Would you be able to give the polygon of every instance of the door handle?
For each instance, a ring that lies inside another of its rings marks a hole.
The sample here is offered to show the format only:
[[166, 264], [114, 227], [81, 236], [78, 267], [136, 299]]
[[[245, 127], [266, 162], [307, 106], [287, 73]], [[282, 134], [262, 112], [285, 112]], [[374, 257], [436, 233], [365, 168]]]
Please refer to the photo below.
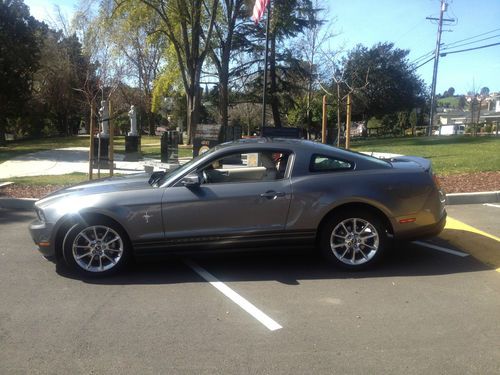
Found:
[[287, 194], [284, 192], [268, 191], [259, 195], [261, 196], [259, 197], [270, 199], [275, 199], [278, 197], [283, 197]]

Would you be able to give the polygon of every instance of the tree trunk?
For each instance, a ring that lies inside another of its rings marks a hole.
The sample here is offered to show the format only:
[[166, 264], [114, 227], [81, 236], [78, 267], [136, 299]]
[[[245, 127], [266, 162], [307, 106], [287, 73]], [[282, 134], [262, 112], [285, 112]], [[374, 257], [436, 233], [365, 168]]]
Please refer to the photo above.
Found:
[[0, 115], [0, 146], [4, 146], [6, 144], [5, 135], [6, 122], [6, 118], [4, 115]]
[[225, 137], [227, 128], [229, 124], [228, 123], [229, 90], [228, 88], [229, 84], [229, 56], [226, 60], [224, 57], [221, 63], [221, 68], [219, 72], [219, 109], [221, 129], [220, 140], [222, 142], [226, 141]]
[[201, 98], [199, 86], [194, 88], [192, 84], [187, 95], [186, 94], [187, 104], [187, 126], [188, 140], [189, 144], [192, 144], [196, 132], [196, 128], [199, 121], [199, 117], [201, 104]]
[[277, 129], [282, 127], [279, 109], [279, 102], [277, 96], [277, 87], [276, 64], [276, 37], [272, 32], [269, 36], [270, 42], [269, 70], [270, 80], [270, 90], [269, 95], [273, 118], [274, 124]]

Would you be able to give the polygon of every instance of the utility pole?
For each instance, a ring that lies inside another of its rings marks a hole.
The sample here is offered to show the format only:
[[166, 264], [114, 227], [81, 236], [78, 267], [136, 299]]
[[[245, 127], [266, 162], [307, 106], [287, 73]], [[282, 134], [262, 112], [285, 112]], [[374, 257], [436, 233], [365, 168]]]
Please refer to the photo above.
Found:
[[[443, 16], [445, 11], [447, 10], [448, 4], [445, 0], [441, 0], [440, 14], [439, 18], [426, 17], [426, 19], [431, 20], [438, 20], [438, 28], [436, 46], [435, 50], [434, 63], [432, 83], [431, 88], [431, 96], [429, 126], [428, 135], [431, 136], [432, 134], [434, 111], [436, 85], [439, 60], [441, 43], [441, 37], [442, 31], [443, 21], [452, 22], [456, 21], [453, 19], [444, 19]], [[439, 127], [439, 131], [441, 134], [441, 127]]]

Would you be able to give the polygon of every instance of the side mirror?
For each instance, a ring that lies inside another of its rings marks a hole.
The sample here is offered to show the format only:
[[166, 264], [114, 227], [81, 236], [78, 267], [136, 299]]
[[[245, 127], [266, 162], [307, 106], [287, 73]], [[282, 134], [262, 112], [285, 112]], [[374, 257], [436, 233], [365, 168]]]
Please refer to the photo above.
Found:
[[190, 173], [181, 180], [181, 182], [184, 186], [188, 188], [200, 186], [201, 182], [201, 180], [200, 176], [196, 173]]

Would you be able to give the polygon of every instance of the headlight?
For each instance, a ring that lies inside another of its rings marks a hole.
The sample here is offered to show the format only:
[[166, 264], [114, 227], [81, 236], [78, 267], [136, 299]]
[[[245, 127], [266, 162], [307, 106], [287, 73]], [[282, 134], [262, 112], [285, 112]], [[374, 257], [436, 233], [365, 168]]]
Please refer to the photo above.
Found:
[[43, 222], [47, 221], [46, 220], [45, 216], [42, 210], [38, 208], [35, 208], [35, 211], [39, 221]]

